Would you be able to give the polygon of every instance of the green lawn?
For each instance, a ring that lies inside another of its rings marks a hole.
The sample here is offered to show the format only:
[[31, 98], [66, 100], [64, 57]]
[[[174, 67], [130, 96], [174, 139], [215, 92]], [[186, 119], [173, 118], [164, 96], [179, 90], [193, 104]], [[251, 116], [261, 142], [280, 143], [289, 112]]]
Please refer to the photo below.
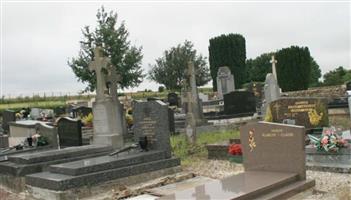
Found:
[[210, 144], [219, 142], [228, 141], [232, 138], [239, 138], [239, 132], [236, 128], [235, 130], [223, 132], [214, 132], [202, 133], [198, 135], [196, 144], [194, 145], [187, 143], [185, 134], [179, 135], [171, 136], [171, 144], [172, 150], [175, 156], [181, 159], [182, 165], [188, 165], [193, 161], [197, 159], [206, 158], [207, 156], [206, 144]]
[[30, 107], [30, 108], [34, 107], [47, 108], [51, 108], [60, 106], [64, 106], [65, 105], [65, 101], [38, 101], [36, 102], [32, 101], [34, 102], [24, 102], [14, 103], [4, 104], [0, 104], [0, 112], [7, 109], [20, 110], [21, 108], [25, 108]]

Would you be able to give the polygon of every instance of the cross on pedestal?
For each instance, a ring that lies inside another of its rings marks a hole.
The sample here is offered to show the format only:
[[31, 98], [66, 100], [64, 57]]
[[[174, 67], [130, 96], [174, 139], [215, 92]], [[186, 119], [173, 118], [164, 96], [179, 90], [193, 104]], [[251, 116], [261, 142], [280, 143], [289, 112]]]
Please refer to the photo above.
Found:
[[122, 78], [119, 73], [118, 75], [115, 68], [113, 65], [109, 65], [107, 69], [108, 71], [108, 81], [110, 81], [109, 92], [113, 99], [117, 100], [118, 97], [117, 92], [118, 86], [117, 88], [118, 83], [122, 80]]
[[102, 99], [104, 98], [105, 82], [104, 74], [102, 73], [102, 69], [105, 68], [105, 70], [110, 63], [110, 58], [106, 57], [103, 57], [102, 52], [102, 48], [100, 47], [96, 47], [94, 50], [94, 59], [93, 61], [89, 63], [89, 70], [91, 71], [95, 71], [97, 81], [96, 84], [96, 99]]
[[276, 61], [274, 55], [272, 55], [270, 62], [271, 64], [272, 62], [272, 72], [276, 80], [277, 80], [276, 65], [275, 64], [277, 63], [277, 59]]

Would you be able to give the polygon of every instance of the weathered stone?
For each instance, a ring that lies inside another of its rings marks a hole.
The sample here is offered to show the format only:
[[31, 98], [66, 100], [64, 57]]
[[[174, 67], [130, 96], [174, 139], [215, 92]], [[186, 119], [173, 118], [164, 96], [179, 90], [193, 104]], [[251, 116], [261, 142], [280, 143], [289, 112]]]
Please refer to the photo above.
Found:
[[231, 73], [229, 67], [225, 66], [219, 68], [217, 73], [217, 77], [216, 82], [217, 80], [217, 86], [218, 98], [223, 98], [223, 95], [231, 92], [235, 90], [235, 86], [234, 77]]
[[15, 111], [9, 110], [5, 110], [4, 112], [3, 110], [2, 117], [2, 129], [4, 130], [4, 134], [8, 134], [10, 130], [9, 126], [9, 122], [13, 122], [16, 121], [16, 116]]
[[42, 123], [38, 123], [35, 125], [36, 133], [43, 137], [47, 140], [48, 144], [49, 145], [54, 148], [58, 148], [59, 144], [58, 143], [58, 128], [53, 126], [50, 126]]

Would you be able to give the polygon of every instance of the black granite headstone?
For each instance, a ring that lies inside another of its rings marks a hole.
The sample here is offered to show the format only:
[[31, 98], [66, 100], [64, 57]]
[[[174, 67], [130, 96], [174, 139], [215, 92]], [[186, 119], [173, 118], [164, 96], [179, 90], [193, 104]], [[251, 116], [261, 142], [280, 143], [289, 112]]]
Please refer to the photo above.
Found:
[[2, 127], [4, 131], [4, 134], [8, 134], [9, 132], [9, 122], [17, 121], [16, 120], [16, 116], [15, 111], [10, 110], [7, 110], [3, 111], [2, 117], [3, 119], [2, 123]]
[[177, 94], [173, 92], [174, 93], [169, 93], [168, 96], [168, 100], [169, 106], [178, 106], [179, 104], [178, 98], [179, 98]]
[[169, 110], [168, 105], [160, 101], [150, 101], [146, 102], [136, 102], [133, 106], [133, 111], [134, 129], [133, 129], [136, 141], [139, 141], [140, 138], [147, 137], [148, 149], [151, 150], [158, 150], [166, 152], [166, 157], [171, 157], [170, 136]]
[[169, 129], [171, 133], [175, 133], [175, 125], [174, 112], [173, 110], [169, 108], [169, 117], [168, 115], [169, 123]]
[[232, 114], [252, 114], [256, 112], [256, 99], [253, 93], [252, 92], [244, 91], [233, 91], [233, 92], [226, 94], [224, 94], [224, 113], [229, 115]]
[[82, 144], [82, 125], [81, 120], [77, 120], [65, 117], [66, 118], [60, 118], [57, 123], [58, 128], [59, 140], [60, 144], [58, 144], [62, 147], [77, 146], [81, 146]]

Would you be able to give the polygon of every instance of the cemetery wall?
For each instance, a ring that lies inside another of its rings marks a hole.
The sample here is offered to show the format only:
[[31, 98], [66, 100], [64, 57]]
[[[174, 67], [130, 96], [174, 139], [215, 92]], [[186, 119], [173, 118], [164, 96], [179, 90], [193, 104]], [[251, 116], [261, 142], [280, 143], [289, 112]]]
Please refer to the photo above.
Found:
[[346, 93], [346, 85], [340, 85], [336, 86], [330, 86], [322, 87], [310, 88], [307, 90], [296, 91], [288, 92], [283, 93], [289, 97], [322, 97], [327, 98], [330, 100], [336, 98], [345, 97]]

